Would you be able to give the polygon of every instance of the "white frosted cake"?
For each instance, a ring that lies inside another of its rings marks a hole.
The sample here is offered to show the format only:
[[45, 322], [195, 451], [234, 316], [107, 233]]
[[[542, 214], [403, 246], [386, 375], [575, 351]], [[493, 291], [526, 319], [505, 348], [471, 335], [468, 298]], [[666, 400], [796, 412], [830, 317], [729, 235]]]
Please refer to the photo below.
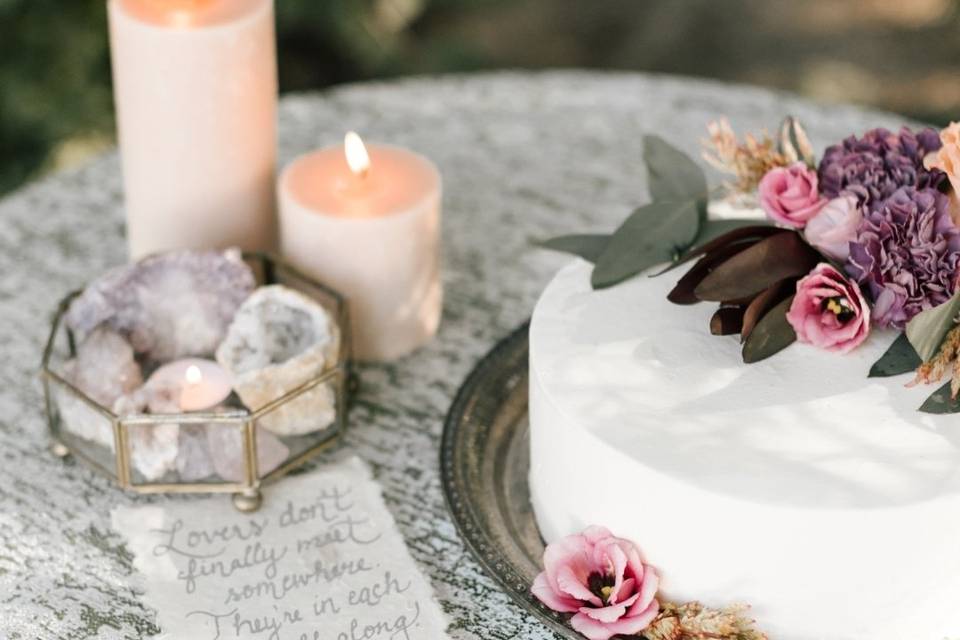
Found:
[[910, 376], [871, 380], [866, 373], [896, 335], [876, 330], [862, 347], [843, 357], [798, 343], [760, 364], [743, 365], [738, 336], [714, 337], [707, 328], [716, 305], [675, 306], [665, 300], [681, 271], [659, 278], [638, 277], [610, 289], [592, 291], [589, 264], [579, 260], [559, 272], [537, 304], [530, 331], [531, 493], [540, 531], [549, 542], [597, 523], [637, 543], [650, 563], [662, 569], [664, 597], [676, 601], [698, 600], [710, 606], [745, 602], [771, 640], [939, 640], [960, 636], [960, 419], [916, 412], [926, 395], [904, 387]]

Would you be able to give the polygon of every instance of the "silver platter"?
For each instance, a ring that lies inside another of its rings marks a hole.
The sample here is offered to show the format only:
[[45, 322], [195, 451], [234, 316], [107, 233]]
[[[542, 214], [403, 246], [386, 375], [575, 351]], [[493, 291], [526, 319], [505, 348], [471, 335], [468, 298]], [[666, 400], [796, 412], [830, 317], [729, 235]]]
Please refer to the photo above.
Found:
[[480, 563], [512, 599], [539, 618], [562, 638], [580, 639], [565, 623], [565, 617], [546, 608], [530, 595], [530, 586], [540, 570], [544, 546], [531, 509], [528, 481], [529, 461], [528, 397], [528, 325], [524, 324], [490, 351], [468, 377], [458, 392], [445, 422], [440, 461], [444, 493], [453, 519], [466, 545]]

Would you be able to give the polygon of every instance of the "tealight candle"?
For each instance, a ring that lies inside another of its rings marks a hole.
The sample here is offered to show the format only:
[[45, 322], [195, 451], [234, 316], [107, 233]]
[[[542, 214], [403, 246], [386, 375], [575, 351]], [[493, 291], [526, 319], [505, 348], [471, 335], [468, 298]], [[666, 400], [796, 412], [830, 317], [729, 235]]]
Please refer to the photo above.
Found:
[[229, 374], [214, 361], [196, 358], [188, 358], [163, 365], [152, 374], [147, 382], [146, 388], [167, 391], [171, 396], [171, 400], [177, 402], [181, 412], [203, 411], [217, 406], [233, 392]]
[[277, 80], [273, 0], [109, 0], [110, 41], [119, 139], [124, 180], [129, 251], [133, 259], [166, 249], [236, 247], [252, 250], [269, 250], [275, 246], [275, 169]]
[[437, 168], [423, 156], [395, 146], [364, 144], [356, 134], [349, 133], [343, 146], [329, 147], [297, 158], [283, 171], [279, 184], [281, 244], [285, 258], [305, 272], [345, 294], [349, 303], [354, 353], [359, 360], [391, 360], [406, 354], [431, 339], [438, 327], [441, 313], [440, 246], [441, 180]]

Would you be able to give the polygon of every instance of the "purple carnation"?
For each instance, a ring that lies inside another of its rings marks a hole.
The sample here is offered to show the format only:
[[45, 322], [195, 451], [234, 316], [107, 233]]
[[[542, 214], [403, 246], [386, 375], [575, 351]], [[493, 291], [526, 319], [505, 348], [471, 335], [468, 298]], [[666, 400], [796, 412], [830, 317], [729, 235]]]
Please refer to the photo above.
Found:
[[960, 232], [948, 212], [948, 197], [933, 188], [903, 187], [866, 212], [855, 241], [851, 242], [847, 270], [851, 276], [867, 286], [874, 300], [873, 319], [877, 325], [903, 329], [908, 321], [920, 312], [947, 301], [956, 289], [958, 265], [960, 261]]
[[856, 196], [861, 204], [871, 207], [890, 196], [901, 187], [937, 188], [946, 177], [941, 170], [926, 170], [923, 165], [924, 158], [928, 153], [938, 150], [941, 144], [938, 132], [930, 127], [915, 134], [908, 127], [903, 127], [899, 134], [880, 128], [869, 130], [861, 139], [851, 135], [840, 144], [829, 147], [825, 152], [818, 170], [821, 193], [830, 200], [843, 193]]

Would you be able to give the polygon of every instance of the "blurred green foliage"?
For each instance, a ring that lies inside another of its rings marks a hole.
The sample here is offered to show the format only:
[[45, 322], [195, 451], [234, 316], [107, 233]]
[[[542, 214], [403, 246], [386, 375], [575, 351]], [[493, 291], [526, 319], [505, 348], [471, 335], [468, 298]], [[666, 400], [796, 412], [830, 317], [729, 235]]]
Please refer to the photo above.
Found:
[[[60, 144], [69, 140], [101, 140], [113, 135], [113, 112], [105, 0], [0, 0], [0, 193], [8, 191], [50, 165]], [[281, 91], [319, 88], [341, 82], [411, 73], [476, 69], [484, 66], [484, 61], [455, 42], [425, 37], [417, 31], [420, 24], [464, 9], [497, 4], [497, 0], [277, 0], [278, 50]]]
[[112, 126], [112, 100], [109, 85], [109, 60], [104, 29], [105, 7], [104, 2], [81, 0], [0, 0], [0, 192], [10, 188], [38, 170], [44, 163], [50, 150], [56, 142], [85, 131], [104, 131]]
[[[417, 73], [436, 73], [506, 67], [524, 68], [569, 67], [638, 70], [707, 77], [790, 90], [821, 100], [853, 102], [881, 107], [942, 124], [960, 115], [960, 0], [807, 0], [796, 2], [757, 0], [406, 0], [276, 0], [280, 91], [319, 89], [337, 83]], [[0, 0], [0, 194], [45, 171], [74, 162], [110, 144], [114, 132], [105, 0]]]

